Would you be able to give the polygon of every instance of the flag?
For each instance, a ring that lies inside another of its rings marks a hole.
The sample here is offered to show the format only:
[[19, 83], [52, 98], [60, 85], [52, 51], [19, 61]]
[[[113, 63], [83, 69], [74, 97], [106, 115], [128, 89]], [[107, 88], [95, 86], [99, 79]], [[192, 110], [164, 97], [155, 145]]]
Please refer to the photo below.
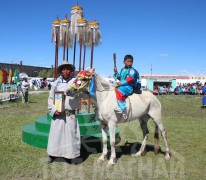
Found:
[[7, 83], [7, 79], [8, 73], [5, 69], [2, 69], [3, 76], [3, 80], [2, 83]]
[[8, 75], [8, 83], [12, 83], [12, 79], [13, 73], [12, 69], [10, 69]]
[[3, 73], [0, 69], [0, 83], [4, 82], [3, 81]]
[[18, 70], [17, 72], [17, 77], [16, 75], [17, 79], [17, 82], [20, 82], [20, 75], [18, 74], [20, 74]]
[[16, 69], [14, 72], [14, 76], [13, 74], [14, 78], [14, 83], [16, 83], [20, 82], [19, 73]]
[[15, 69], [14, 73], [13, 78], [14, 76], [14, 81], [13, 79], [14, 83], [17, 83], [17, 71]]

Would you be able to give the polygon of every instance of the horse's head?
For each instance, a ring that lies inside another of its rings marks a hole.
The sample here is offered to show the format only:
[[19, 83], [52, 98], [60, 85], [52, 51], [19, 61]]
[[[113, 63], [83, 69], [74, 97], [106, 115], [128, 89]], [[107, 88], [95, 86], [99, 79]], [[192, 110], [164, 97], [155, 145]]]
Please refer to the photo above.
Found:
[[79, 72], [76, 77], [72, 84], [70, 85], [73, 90], [77, 90], [83, 92], [87, 91], [88, 92], [90, 82], [92, 78], [93, 72], [93, 70], [91, 69], [87, 70], [84, 70]]

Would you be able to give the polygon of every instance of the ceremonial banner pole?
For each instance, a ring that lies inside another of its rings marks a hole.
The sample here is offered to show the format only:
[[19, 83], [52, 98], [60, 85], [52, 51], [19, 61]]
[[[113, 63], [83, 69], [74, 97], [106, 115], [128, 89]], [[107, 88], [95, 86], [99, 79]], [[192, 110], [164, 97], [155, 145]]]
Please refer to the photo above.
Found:
[[58, 76], [58, 70], [57, 72], [58, 64], [58, 37], [59, 39], [58, 33], [56, 33], [56, 37], [55, 48], [55, 66], [54, 79], [56, 80]]
[[[63, 60], [68, 60], [67, 61], [69, 60], [67, 59], [69, 58], [65, 59], [66, 58], [66, 47], [67, 49], [67, 55], [68, 53], [68, 48], [71, 47], [72, 47], [72, 35], [70, 29], [70, 20], [69, 22], [68, 18], [66, 14], [65, 17], [62, 21], [61, 19], [60, 28], [60, 46], [64, 47], [63, 48]], [[68, 54], [67, 56], [68, 57]]]
[[80, 50], [79, 63], [79, 73], [81, 70], [81, 63], [82, 49], [82, 38], [79, 43], [80, 45]]
[[93, 59], [94, 47], [94, 43], [92, 41], [91, 54], [91, 59], [90, 66], [92, 69], [93, 65]]
[[75, 63], [76, 49], [76, 35], [75, 33], [74, 42], [74, 47], [73, 60], [73, 64], [75, 67]]
[[58, 18], [58, 15], [56, 20], [52, 22], [52, 42], [56, 43], [55, 44], [55, 65], [54, 74], [54, 78], [56, 81], [58, 74], [58, 70], [57, 72], [58, 64], [58, 52], [59, 40], [60, 26], [60, 22]]
[[83, 15], [83, 8], [79, 6], [78, 7], [78, 2], [77, 5], [72, 7], [71, 12], [71, 32], [73, 36], [74, 40], [74, 49], [73, 60], [73, 64], [75, 67], [76, 55], [76, 49], [77, 33], [77, 20], [81, 19]]
[[67, 52], [66, 55], [67, 53], [66, 57], [67, 62], [68, 60], [69, 52], [68, 43], [66, 49], [67, 47]]
[[83, 71], [85, 68], [85, 63], [86, 59], [85, 61], [86, 57], [86, 47], [89, 46], [90, 42], [88, 41], [90, 41], [89, 34], [90, 30], [89, 29], [89, 23], [87, 20], [87, 24], [86, 27], [84, 41], [85, 39], [84, 46], [84, 50], [83, 65]]
[[93, 65], [93, 59], [94, 49], [94, 45], [98, 46], [96, 45], [100, 44], [98, 43], [101, 42], [101, 36], [99, 28], [99, 23], [94, 20], [95, 21], [90, 22], [89, 25], [89, 30], [88, 34], [89, 38], [88, 43], [89, 41], [89, 45], [91, 45], [91, 59], [90, 66], [92, 69]]
[[78, 41], [80, 46], [80, 50], [79, 65], [79, 71], [81, 71], [81, 67], [82, 61], [81, 62], [82, 58], [82, 45], [85, 44], [85, 40], [86, 26], [87, 21], [82, 18], [78, 20], [77, 21], [77, 33]]
[[85, 70], [85, 63], [86, 51], [86, 45], [84, 45], [84, 49], [83, 62], [83, 70]]
[[63, 60], [65, 60], [65, 56], [66, 44], [66, 32], [64, 35], [64, 39], [63, 52]]

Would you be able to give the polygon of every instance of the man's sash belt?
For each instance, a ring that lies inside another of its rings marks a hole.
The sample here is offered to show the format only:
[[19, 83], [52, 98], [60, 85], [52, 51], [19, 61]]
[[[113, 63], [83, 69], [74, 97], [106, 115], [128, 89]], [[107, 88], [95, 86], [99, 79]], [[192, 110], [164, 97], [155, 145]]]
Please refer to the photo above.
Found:
[[65, 110], [65, 115], [67, 116], [74, 115], [75, 114], [75, 110]]

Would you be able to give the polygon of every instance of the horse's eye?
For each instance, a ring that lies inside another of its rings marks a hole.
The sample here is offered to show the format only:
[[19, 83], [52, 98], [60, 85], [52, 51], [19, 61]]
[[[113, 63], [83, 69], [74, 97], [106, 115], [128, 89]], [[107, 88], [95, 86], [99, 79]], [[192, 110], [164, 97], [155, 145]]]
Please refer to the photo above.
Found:
[[81, 80], [78, 80], [77, 83], [78, 85], [81, 84]]

